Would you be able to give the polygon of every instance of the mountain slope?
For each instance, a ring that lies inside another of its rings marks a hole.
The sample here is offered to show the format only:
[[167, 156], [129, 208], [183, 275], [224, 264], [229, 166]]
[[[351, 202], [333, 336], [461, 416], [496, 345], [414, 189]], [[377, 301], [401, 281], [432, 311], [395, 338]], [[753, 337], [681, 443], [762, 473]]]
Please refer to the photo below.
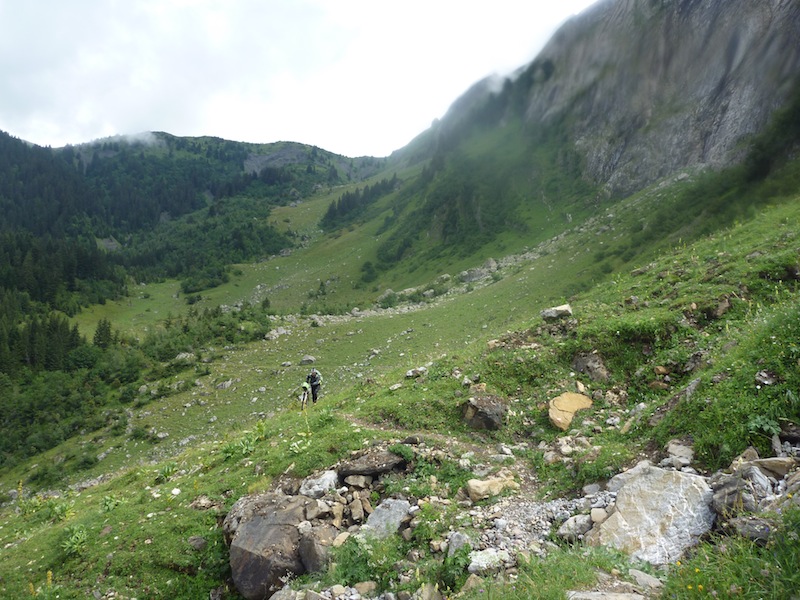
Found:
[[[387, 258], [409, 257], [426, 249], [422, 239], [428, 237], [467, 253], [475, 240], [490, 241], [517, 225], [516, 246], [543, 240], [535, 232], [552, 233], [540, 225], [548, 218], [560, 217], [559, 228], [588, 217], [609, 197], [621, 198], [664, 178], [680, 173], [727, 167], [742, 162], [776, 110], [783, 107], [797, 115], [800, 75], [800, 9], [796, 3], [705, 0], [658, 2], [605, 0], [565, 24], [532, 62], [504, 81], [489, 79], [478, 83], [455, 102], [444, 118], [395, 156], [410, 163], [429, 161], [408, 203], [405, 225], [397, 228], [384, 246]], [[787, 148], [798, 141], [799, 130], [793, 127]]]

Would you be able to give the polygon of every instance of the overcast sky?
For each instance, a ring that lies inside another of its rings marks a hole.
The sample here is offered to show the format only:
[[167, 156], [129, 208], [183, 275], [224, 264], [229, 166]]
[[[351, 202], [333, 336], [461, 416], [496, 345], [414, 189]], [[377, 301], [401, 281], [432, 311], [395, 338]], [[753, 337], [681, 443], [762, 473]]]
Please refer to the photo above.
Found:
[[401, 2], [369, 0], [0, 0], [0, 130], [41, 145], [57, 147], [122, 134], [161, 130], [179, 136], [211, 135], [238, 141], [258, 142], [297, 141], [349, 156], [387, 156], [430, 126], [471, 85], [491, 73], [506, 74], [531, 61], [562, 22], [595, 0], [405, 0]]

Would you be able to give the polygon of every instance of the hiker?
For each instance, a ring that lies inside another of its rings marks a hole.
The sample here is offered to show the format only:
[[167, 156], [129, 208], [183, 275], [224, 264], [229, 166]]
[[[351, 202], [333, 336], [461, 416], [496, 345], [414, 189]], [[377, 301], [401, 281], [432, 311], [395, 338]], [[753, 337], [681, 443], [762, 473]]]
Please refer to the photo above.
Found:
[[317, 402], [319, 391], [321, 387], [322, 377], [320, 373], [316, 368], [312, 368], [306, 379], [306, 383], [307, 383], [311, 386], [312, 398], [312, 402], [315, 403]]

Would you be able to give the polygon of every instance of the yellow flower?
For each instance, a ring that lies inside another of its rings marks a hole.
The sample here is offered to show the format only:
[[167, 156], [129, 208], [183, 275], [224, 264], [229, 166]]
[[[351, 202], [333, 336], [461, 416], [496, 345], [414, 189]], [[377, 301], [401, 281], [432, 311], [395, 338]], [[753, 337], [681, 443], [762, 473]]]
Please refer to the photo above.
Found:
[[687, 587], [688, 590], [692, 590], [693, 588], [694, 587], [690, 584], [688, 584]]
[[699, 591], [702, 591], [703, 590], [703, 586], [704, 585], [700, 584], [697, 586]]
[[699, 568], [695, 568], [695, 573], [699, 573], [700, 571], [700, 569]]

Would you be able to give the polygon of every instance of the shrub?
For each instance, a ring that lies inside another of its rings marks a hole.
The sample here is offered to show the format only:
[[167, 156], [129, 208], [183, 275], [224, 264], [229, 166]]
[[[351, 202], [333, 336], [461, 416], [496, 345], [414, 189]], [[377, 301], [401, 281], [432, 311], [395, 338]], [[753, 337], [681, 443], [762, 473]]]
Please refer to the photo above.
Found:
[[65, 529], [65, 538], [60, 547], [63, 549], [67, 556], [78, 556], [83, 553], [86, 548], [88, 541], [88, 533], [82, 525], [75, 525], [69, 526]]

